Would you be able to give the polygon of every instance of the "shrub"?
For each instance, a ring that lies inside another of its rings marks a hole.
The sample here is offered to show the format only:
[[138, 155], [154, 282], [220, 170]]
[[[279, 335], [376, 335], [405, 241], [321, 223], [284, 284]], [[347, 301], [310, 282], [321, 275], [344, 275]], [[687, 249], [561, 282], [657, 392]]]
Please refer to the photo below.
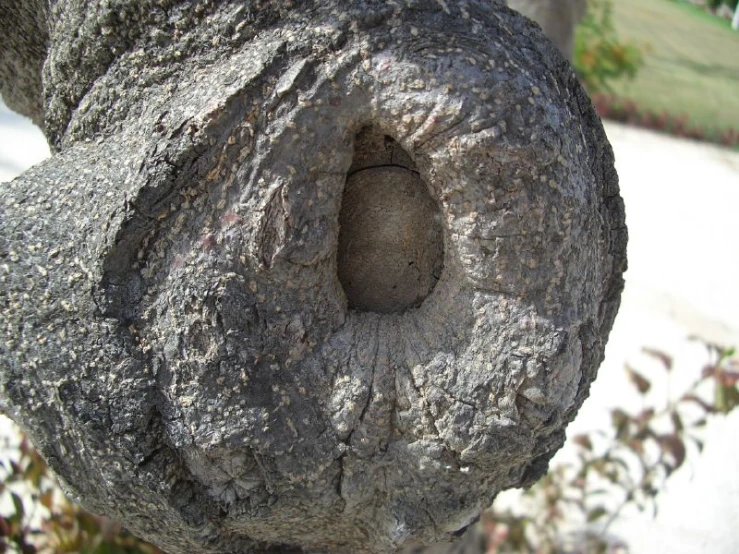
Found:
[[574, 57], [574, 66], [585, 88], [592, 94], [598, 92], [611, 90], [609, 84], [613, 80], [625, 78], [633, 78], [644, 62], [642, 49], [634, 43], [620, 41], [613, 22], [611, 0], [589, 0], [587, 12], [575, 32]]
[[733, 9], [736, 9], [738, 4], [739, 4], [739, 0], [707, 0], [707, 6], [713, 10], [717, 10], [723, 3]]
[[712, 129], [701, 128], [691, 123], [687, 115], [673, 115], [666, 112], [654, 112], [642, 109], [632, 100], [625, 98], [620, 98], [608, 93], [596, 93], [592, 95], [593, 103], [599, 115], [604, 118], [646, 128], [678, 137], [702, 141], [708, 141], [732, 148], [739, 148], [739, 128]]
[[[565, 551], [582, 553], [627, 551], [627, 545], [606, 535], [609, 527], [626, 507], [635, 507], [641, 510], [656, 510], [656, 497], [672, 474], [683, 465], [690, 455], [701, 452], [704, 445], [700, 431], [714, 414], [727, 414], [739, 406], [739, 363], [734, 350], [707, 344], [711, 360], [701, 371], [693, 384], [682, 395], [662, 406], [645, 406], [637, 412], [632, 413], [619, 409], [611, 410], [611, 428], [575, 436], [570, 440], [577, 452], [577, 463], [552, 467], [548, 474], [525, 493], [526, 513], [522, 515], [491, 510], [482, 520], [488, 537], [488, 553], [507, 552], [560, 553], [567, 540], [563, 530], [574, 523], [585, 529]], [[651, 387], [651, 382], [634, 369], [627, 367], [625, 373], [640, 395], [645, 396]], [[645, 353], [657, 359], [669, 375], [673, 364], [671, 357], [660, 351], [644, 349]], [[618, 499], [616, 505], [607, 499]]]
[[22, 434], [14, 445], [9, 439], [3, 450], [5, 459], [0, 461], [0, 504], [4, 507], [0, 519], [0, 553], [29, 554], [165, 554], [156, 548], [140, 540], [123, 530], [120, 525], [105, 518], [91, 514], [67, 500], [45, 462]]

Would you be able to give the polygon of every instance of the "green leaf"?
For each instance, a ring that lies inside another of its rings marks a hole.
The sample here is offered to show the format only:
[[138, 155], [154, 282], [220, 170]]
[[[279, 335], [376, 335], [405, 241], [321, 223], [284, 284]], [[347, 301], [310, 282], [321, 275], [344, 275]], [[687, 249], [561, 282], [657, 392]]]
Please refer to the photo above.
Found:
[[673, 410], [670, 415], [674, 430], [677, 433], [682, 432], [684, 428], [681, 417], [677, 411]]
[[596, 521], [602, 517], [607, 514], [607, 510], [603, 506], [598, 506], [588, 512], [587, 517], [587, 522], [590, 523]]
[[27, 466], [24, 472], [24, 479], [34, 487], [37, 489], [40, 487], [41, 480], [45, 473], [45, 467], [37, 462], [30, 462]]
[[739, 390], [733, 386], [725, 386], [717, 382], [716, 389], [716, 409], [722, 413], [727, 414], [739, 405]]
[[25, 514], [23, 502], [19, 495], [17, 493], [11, 492], [11, 496], [14, 506], [15, 510], [15, 514], [19, 519], [23, 518]]

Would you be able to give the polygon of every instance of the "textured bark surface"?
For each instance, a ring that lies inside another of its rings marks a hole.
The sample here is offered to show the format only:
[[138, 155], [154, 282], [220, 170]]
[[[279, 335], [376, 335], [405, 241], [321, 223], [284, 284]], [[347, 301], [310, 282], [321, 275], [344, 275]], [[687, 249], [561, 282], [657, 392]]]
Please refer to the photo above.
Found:
[[[597, 372], [623, 287], [626, 233], [613, 158], [599, 120], [566, 61], [531, 23], [496, 2], [384, 1], [130, 2], [69, 0], [52, 5], [44, 76], [46, 133], [59, 153], [4, 187], [0, 202], [2, 408], [26, 429], [71, 493], [87, 507], [120, 520], [133, 531], [172, 553], [331, 552], [384, 553], [457, 536], [502, 489], [530, 485], [544, 473]], [[356, 278], [375, 289], [368, 301], [352, 288]]]
[[539, 24], [547, 37], [557, 46], [564, 56], [571, 60], [573, 55], [574, 30], [576, 26], [584, 16], [587, 8], [587, 0], [506, 0], [507, 5]]

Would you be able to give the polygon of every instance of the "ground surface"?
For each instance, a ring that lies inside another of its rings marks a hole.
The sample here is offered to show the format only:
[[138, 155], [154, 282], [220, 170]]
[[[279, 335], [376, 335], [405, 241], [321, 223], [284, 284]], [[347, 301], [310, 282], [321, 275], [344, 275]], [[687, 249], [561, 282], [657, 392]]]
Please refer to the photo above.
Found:
[[673, 0], [615, 0], [613, 4], [615, 24], [620, 37], [646, 47], [646, 62], [633, 81], [624, 81], [614, 84], [614, 90], [618, 95], [636, 100], [640, 107], [657, 112], [664, 110], [673, 115], [687, 114], [693, 123], [706, 128], [723, 127], [739, 128], [739, 59], [736, 53], [739, 48], [739, 32], [732, 31], [727, 22], [715, 18], [691, 6], [687, 6]]
[[[605, 128], [614, 148], [629, 225], [629, 268], [622, 306], [613, 330], [603, 366], [587, 401], [569, 431], [570, 435], [608, 425], [608, 409], [617, 405], [639, 406], [622, 370], [626, 362], [649, 374], [651, 362], [640, 353], [643, 346], [663, 349], [677, 358], [670, 390], [680, 391], [680, 384], [692, 381], [706, 359], [702, 346], [686, 338], [693, 333], [726, 345], [739, 345], [739, 295], [735, 292], [739, 277], [739, 217], [739, 153], [608, 123]], [[707, 446], [701, 458], [686, 464], [660, 497], [660, 512], [655, 522], [644, 516], [628, 514], [613, 527], [613, 532], [629, 544], [632, 554], [652, 554], [658, 552], [727, 554], [736, 552], [736, 523], [739, 519], [739, 475], [735, 469], [739, 453], [739, 412], [728, 418], [718, 418], [709, 426]], [[21, 171], [49, 155], [44, 140], [36, 128], [0, 105], [0, 182], [8, 180]], [[668, 388], [655, 382], [655, 395], [666, 395]], [[559, 458], [566, 458], [566, 449]]]

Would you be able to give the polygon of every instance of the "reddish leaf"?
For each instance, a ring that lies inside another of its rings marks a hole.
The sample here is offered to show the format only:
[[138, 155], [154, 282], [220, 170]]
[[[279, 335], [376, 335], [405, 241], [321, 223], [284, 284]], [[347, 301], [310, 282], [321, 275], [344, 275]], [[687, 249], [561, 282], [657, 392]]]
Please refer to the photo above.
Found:
[[681, 400], [684, 401], [694, 402], [700, 406], [708, 413], [715, 413], [716, 411], [715, 407], [699, 397], [695, 394], [689, 393], [682, 396]]
[[736, 386], [739, 381], [739, 372], [725, 371], [726, 370], [718, 372], [718, 377], [720, 384], [726, 387], [732, 387]]
[[617, 440], [624, 441], [629, 438], [629, 424], [631, 420], [630, 416], [622, 410], [618, 409], [614, 409], [611, 413], [612, 424], [615, 429]]
[[703, 367], [701, 374], [702, 378], [706, 378], [714, 376], [717, 370], [717, 366], [710, 364], [708, 364]]
[[570, 485], [575, 488], [579, 489], [583, 489], [584, 488], [586, 484], [586, 480], [584, 478], [578, 477], [570, 482]]
[[593, 445], [592, 447], [592, 442], [590, 438], [587, 434], [580, 434], [573, 437], [572, 440], [575, 444], [587, 450], [588, 451], [592, 451]]
[[676, 433], [681, 432], [684, 428], [681, 417], [677, 411], [673, 410], [670, 415], [674, 430]]
[[49, 510], [53, 509], [52, 508], [53, 496], [53, 490], [48, 490], [39, 497], [39, 501], [43, 506]]
[[0, 515], [0, 537], [4, 537], [9, 536], [10, 532], [10, 527], [4, 516]]
[[641, 394], [644, 394], [650, 390], [651, 384], [647, 379], [627, 365], [626, 365], [625, 369], [627, 373], [628, 378]]
[[673, 366], [673, 360], [670, 356], [659, 350], [646, 347], [642, 349], [643, 353], [655, 358], [661, 362], [667, 371], [671, 370]]
[[683, 440], [676, 434], [669, 435], [663, 435], [659, 437], [659, 443], [665, 453], [669, 453], [673, 459], [674, 462], [671, 468], [674, 470], [680, 467], [684, 462], [686, 454], [685, 446]]
[[640, 425], [645, 425], [643, 424], [650, 422], [648, 421], [654, 417], [655, 412], [654, 408], [647, 408], [642, 411], [638, 414], [636, 418], [636, 422]]

